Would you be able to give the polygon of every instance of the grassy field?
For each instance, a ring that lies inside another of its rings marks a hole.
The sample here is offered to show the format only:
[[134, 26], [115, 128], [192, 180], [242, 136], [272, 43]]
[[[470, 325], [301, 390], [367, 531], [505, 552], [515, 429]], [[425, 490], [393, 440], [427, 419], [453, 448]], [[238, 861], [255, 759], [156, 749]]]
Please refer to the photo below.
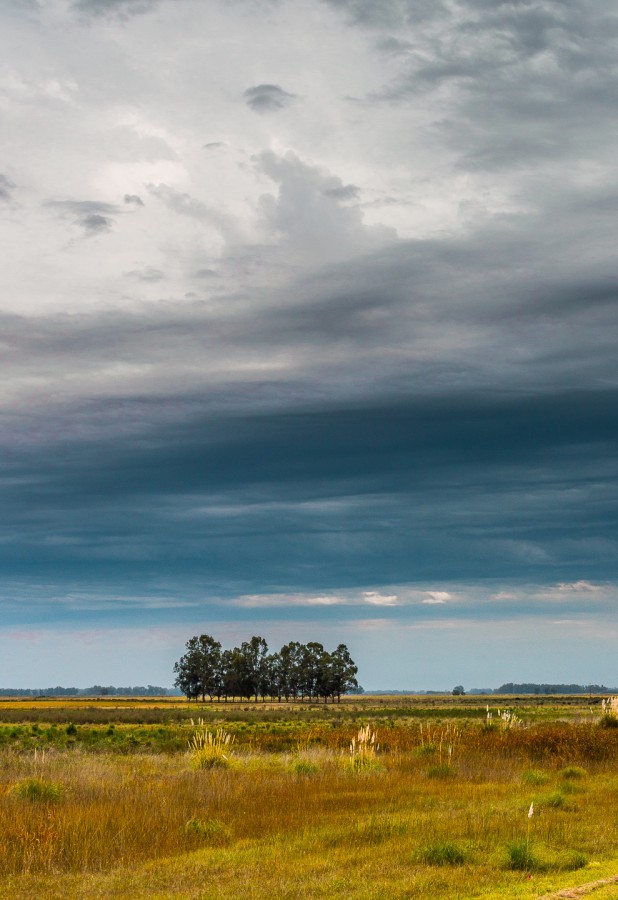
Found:
[[[597, 698], [432, 697], [350, 697], [340, 704], [188, 704], [166, 698], [158, 700], [5, 701], [0, 709], [0, 898], [212, 898], [264, 897], [437, 898], [543, 897], [562, 888], [599, 881], [618, 872], [618, 727], [603, 721]], [[617, 884], [599, 888], [594, 897], [618, 896]]]

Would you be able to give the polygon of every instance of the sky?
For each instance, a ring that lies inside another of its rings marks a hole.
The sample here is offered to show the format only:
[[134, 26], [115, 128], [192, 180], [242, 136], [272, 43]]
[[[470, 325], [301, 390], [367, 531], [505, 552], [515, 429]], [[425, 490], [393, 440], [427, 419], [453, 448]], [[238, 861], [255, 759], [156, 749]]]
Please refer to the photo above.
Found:
[[618, 684], [618, 456], [617, 268], [618, 181], [618, 10], [605, 0], [6, 0], [0, 4], [0, 510], [0, 686], [173, 684], [172, 668], [192, 634], [211, 633], [227, 648], [260, 633], [274, 650], [291, 639], [348, 645], [364, 688], [445, 689], [526, 681]]

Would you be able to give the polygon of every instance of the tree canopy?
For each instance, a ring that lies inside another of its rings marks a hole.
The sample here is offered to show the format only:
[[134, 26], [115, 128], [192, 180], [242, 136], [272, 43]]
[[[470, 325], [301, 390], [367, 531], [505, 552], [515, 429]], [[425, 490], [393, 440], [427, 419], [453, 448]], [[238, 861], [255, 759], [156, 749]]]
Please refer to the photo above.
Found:
[[358, 670], [346, 646], [340, 643], [332, 652], [327, 651], [320, 642], [311, 642], [305, 645], [294, 641], [284, 645], [278, 652], [269, 653], [267, 644], [263, 637], [254, 636], [239, 647], [223, 650], [220, 643], [211, 636], [203, 634], [191, 638], [186, 644], [186, 653], [174, 664], [175, 684], [189, 699], [209, 699], [226, 700], [236, 698], [275, 698], [279, 700], [318, 699], [340, 701], [341, 695], [358, 687], [356, 676]]

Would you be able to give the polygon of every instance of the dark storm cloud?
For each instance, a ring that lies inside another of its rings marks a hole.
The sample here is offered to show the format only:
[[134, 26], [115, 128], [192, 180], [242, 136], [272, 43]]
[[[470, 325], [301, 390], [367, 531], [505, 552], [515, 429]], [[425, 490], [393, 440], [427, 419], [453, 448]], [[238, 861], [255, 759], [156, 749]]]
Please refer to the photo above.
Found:
[[[101, 370], [140, 368], [166, 374], [167, 393], [123, 393], [121, 398], [81, 403], [38, 412], [35, 433], [17, 418], [4, 434], [8, 464], [2, 492], [6, 565], [14, 574], [88, 571], [93, 579], [108, 577], [110, 560], [121, 577], [140, 580], [152, 569], [207, 581], [213, 591], [329, 587], [448, 578], [574, 579], [611, 577], [618, 554], [612, 526], [617, 512], [616, 480], [615, 303], [612, 254], [599, 256], [598, 234], [606, 234], [613, 207], [601, 213], [578, 190], [541, 214], [495, 221], [459, 238], [398, 242], [362, 257], [304, 275], [283, 289], [233, 296], [218, 304], [159, 305], [146, 312], [38, 318], [5, 317], [2, 324], [7, 382], [29, 381], [29, 360], [36, 360], [37, 376], [52, 379], [73, 370], [85, 380]], [[264, 366], [282, 354], [289, 364], [283, 371]], [[200, 375], [201, 362], [208, 361], [214, 375]], [[174, 377], [173, 359], [189, 366]]]
[[15, 188], [15, 184], [11, 181], [3, 174], [0, 173], [0, 201], [7, 201], [11, 199], [13, 189]]
[[139, 195], [131, 194], [124, 194], [124, 204], [130, 204], [140, 206], [144, 205]]
[[276, 588], [325, 586], [352, 587], [372, 580], [412, 582], [425, 579], [551, 576], [557, 569], [574, 577], [608, 577], [615, 569], [618, 545], [609, 535], [617, 511], [615, 390], [533, 397], [465, 395], [259, 416], [203, 415], [167, 426], [158, 425], [136, 437], [55, 442], [50, 446], [8, 456], [3, 491], [3, 540], [0, 555], [11, 574], [42, 573], [64, 567], [68, 573], [90, 563], [94, 579], [113, 558], [123, 572], [137, 574], [155, 562], [167, 572], [208, 572], [207, 581], [221, 590], [254, 581]]
[[267, 112], [274, 112], [283, 109], [291, 103], [297, 96], [287, 92], [277, 85], [273, 84], [261, 84], [245, 90], [244, 95], [248, 106], [255, 111], [260, 113]]

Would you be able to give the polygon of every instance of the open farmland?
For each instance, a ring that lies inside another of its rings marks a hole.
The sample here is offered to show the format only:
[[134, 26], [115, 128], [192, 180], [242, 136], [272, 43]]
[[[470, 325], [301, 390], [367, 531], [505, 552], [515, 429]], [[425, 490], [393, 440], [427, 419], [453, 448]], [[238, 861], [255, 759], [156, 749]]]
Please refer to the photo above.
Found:
[[[568, 886], [595, 882], [618, 873], [618, 729], [602, 719], [599, 697], [519, 697], [348, 697], [340, 704], [231, 703], [190, 705], [176, 698], [3, 701], [0, 705], [0, 898], [130, 897], [142, 898], [331, 897], [377, 898], [392, 897], [539, 897]], [[615, 896], [617, 887], [600, 887], [595, 896]]]

